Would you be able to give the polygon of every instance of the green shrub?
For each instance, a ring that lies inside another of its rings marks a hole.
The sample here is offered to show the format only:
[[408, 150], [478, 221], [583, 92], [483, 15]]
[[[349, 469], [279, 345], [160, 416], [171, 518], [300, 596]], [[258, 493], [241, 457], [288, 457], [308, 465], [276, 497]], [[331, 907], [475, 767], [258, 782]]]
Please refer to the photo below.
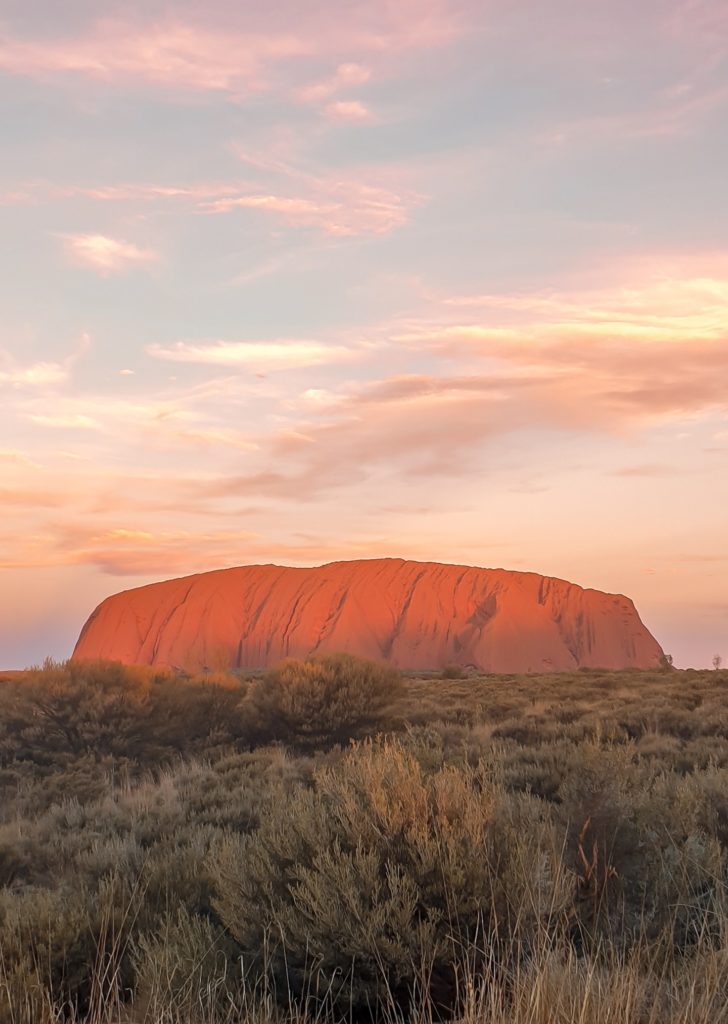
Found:
[[380, 728], [394, 702], [402, 692], [401, 674], [391, 666], [344, 654], [308, 658], [304, 661], [289, 659], [250, 684], [241, 708], [251, 735], [257, 742], [279, 740], [304, 747], [322, 746], [344, 742]]
[[48, 662], [41, 668], [0, 681], [0, 821], [12, 818], [16, 812], [41, 811], [72, 796], [86, 803], [105, 794], [109, 778], [123, 786], [147, 768], [201, 752], [211, 756], [242, 740], [242, 726], [237, 709], [244, 689], [240, 679], [222, 674], [181, 677], [164, 670], [106, 662]]
[[306, 990], [311, 972], [319, 972], [322, 986], [359, 1006], [376, 1006], [388, 991], [403, 999], [424, 970], [439, 1001], [453, 1006], [457, 963], [468, 944], [530, 939], [565, 908], [571, 880], [561, 872], [558, 845], [538, 802], [526, 797], [504, 801], [485, 764], [475, 769], [444, 766], [428, 774], [413, 754], [398, 742], [356, 746], [339, 765], [316, 770], [313, 788], [278, 794], [256, 833], [227, 841], [215, 865], [218, 914], [248, 958], [260, 961], [260, 951], [269, 948], [273, 968], [300, 994]]
[[[579, 879], [574, 901], [574, 916], [582, 928], [581, 936], [618, 950], [630, 948], [635, 942], [671, 935], [676, 948], [682, 950], [706, 934], [706, 926], [719, 920], [724, 914], [726, 857], [718, 838], [704, 827], [712, 806], [724, 806], [718, 792], [705, 793], [705, 780], [656, 771], [652, 763], [636, 758], [632, 747], [601, 748], [586, 744], [578, 751], [574, 766], [560, 786], [558, 812], [566, 834], [565, 857]], [[728, 780], [724, 774], [721, 780], [724, 791]]]

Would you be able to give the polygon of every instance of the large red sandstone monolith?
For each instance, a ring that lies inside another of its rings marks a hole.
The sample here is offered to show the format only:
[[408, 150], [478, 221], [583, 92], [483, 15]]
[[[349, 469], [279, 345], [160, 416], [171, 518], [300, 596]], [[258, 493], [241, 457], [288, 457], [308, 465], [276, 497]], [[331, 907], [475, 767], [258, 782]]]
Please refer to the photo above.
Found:
[[404, 669], [438, 669], [453, 663], [492, 672], [570, 671], [581, 666], [615, 669], [658, 666], [663, 651], [641, 621], [632, 600], [536, 574], [388, 558], [334, 563], [309, 569], [267, 565], [230, 568], [157, 583], [117, 594], [104, 600], [85, 623], [73, 655], [77, 659], [105, 659], [189, 669], [230, 667], [259, 668], [273, 664], [288, 656], [303, 657], [312, 653], [345, 652], [387, 661]]

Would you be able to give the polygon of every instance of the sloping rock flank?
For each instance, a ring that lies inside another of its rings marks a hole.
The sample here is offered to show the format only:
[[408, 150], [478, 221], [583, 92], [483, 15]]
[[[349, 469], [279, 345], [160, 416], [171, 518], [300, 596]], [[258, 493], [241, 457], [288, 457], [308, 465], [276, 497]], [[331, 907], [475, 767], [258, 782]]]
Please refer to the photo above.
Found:
[[559, 671], [585, 667], [617, 668], [657, 666], [663, 651], [643, 624], [631, 600], [531, 573], [390, 559], [330, 563], [313, 569], [268, 565], [231, 568], [148, 585], [111, 596], [101, 603], [84, 626], [73, 655], [76, 659], [105, 659], [189, 669], [233, 667], [258, 668], [274, 664], [288, 656], [303, 657], [313, 653], [346, 652], [385, 661], [406, 669], [438, 669], [453, 663], [493, 672]]

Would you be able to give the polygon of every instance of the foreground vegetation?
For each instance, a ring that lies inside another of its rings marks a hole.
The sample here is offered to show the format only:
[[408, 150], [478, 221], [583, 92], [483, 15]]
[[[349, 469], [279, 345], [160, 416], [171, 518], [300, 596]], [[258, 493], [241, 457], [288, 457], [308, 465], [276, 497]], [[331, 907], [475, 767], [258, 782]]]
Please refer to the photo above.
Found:
[[96, 1024], [210, 1024], [452, 1019], [487, 1024], [698, 1024], [728, 1020], [728, 672], [582, 672], [572, 675], [407, 679], [384, 667], [340, 657], [286, 665], [262, 678], [210, 675], [185, 678], [115, 665], [50, 665], [0, 682], [0, 1024], [43, 1024], [62, 1020]]

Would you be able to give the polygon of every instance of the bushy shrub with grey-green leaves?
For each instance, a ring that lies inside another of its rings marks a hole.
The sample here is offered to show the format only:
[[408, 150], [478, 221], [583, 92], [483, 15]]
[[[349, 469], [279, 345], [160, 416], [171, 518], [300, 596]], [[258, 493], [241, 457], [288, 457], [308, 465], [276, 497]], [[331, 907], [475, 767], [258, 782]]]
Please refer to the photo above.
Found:
[[339, 654], [287, 660], [250, 683], [241, 710], [252, 735], [260, 742], [279, 740], [309, 749], [339, 743], [376, 731], [386, 723], [387, 714], [402, 692], [401, 674], [391, 666], [346, 654]]

